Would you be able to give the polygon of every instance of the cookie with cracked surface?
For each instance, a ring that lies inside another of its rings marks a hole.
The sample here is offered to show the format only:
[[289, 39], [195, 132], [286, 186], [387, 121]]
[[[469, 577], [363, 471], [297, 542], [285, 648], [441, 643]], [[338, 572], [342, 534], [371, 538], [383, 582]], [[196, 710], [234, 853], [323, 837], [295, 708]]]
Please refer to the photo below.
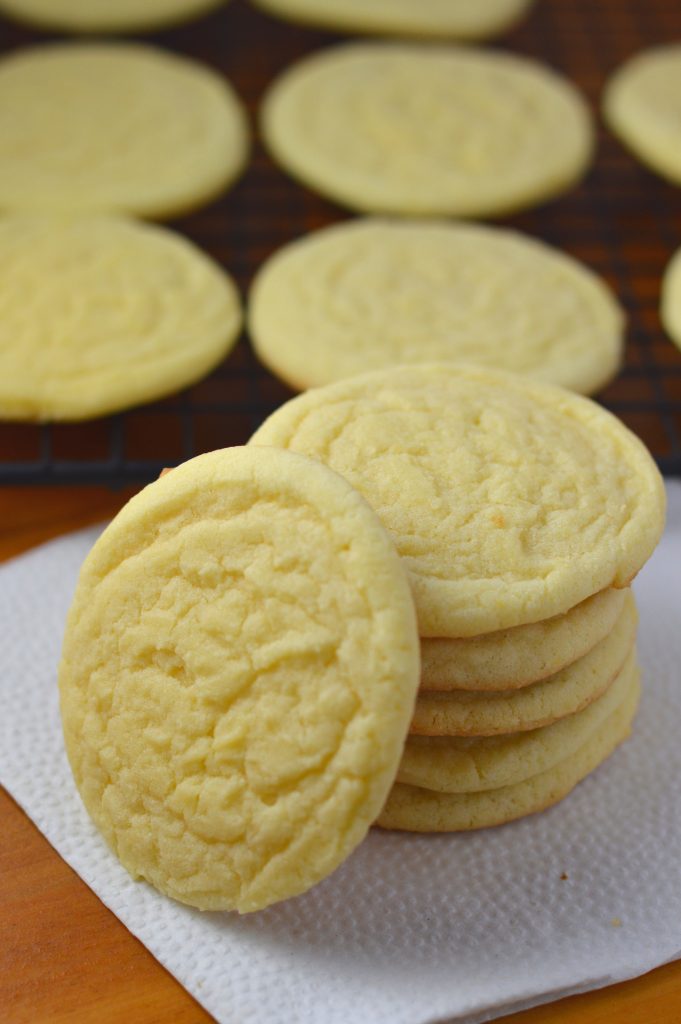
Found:
[[222, 4], [228, 0], [118, 0], [114, 3], [109, 0], [0, 0], [0, 11], [18, 20], [42, 27], [79, 32], [111, 32], [152, 30], [193, 19]]
[[421, 640], [421, 689], [428, 692], [475, 691], [508, 691], [521, 688], [548, 678], [584, 656], [606, 637], [614, 626], [623, 608], [628, 590], [608, 588], [588, 598], [563, 614], [544, 621], [465, 639], [425, 638]]
[[643, 163], [674, 184], [681, 185], [681, 44], [676, 43], [649, 49], [635, 55], [618, 68], [607, 83], [603, 98], [603, 114], [608, 125], [617, 136]]
[[571, 188], [583, 175], [592, 158], [594, 128], [584, 100], [571, 83], [534, 60], [505, 53], [434, 44], [365, 42], [341, 45], [318, 52], [286, 70], [270, 88], [264, 99], [261, 122], [264, 139], [276, 162], [309, 187], [347, 207], [364, 212], [416, 215], [493, 216], [532, 206]]
[[618, 620], [611, 632], [584, 656], [547, 679], [516, 690], [494, 692], [453, 691], [449, 693], [431, 693], [420, 689], [409, 733], [422, 736], [488, 736], [535, 729], [578, 712], [599, 698], [608, 688], [620, 670], [635, 641], [637, 618], [635, 603], [630, 591], [626, 591], [628, 599]]
[[635, 668], [636, 652], [632, 646], [617, 675], [602, 694], [585, 708], [551, 723], [528, 731], [492, 736], [428, 736], [408, 737], [397, 776], [397, 782], [439, 792], [454, 793], [468, 793], [491, 790], [518, 783], [548, 770], [577, 751], [603, 724], [621, 702], [630, 684], [630, 677]]
[[229, 186], [243, 170], [248, 155], [248, 129], [242, 105], [224, 78], [196, 61], [139, 43], [51, 43], [17, 51], [0, 59], [0, 210], [81, 213], [128, 213], [151, 218], [164, 218], [184, 213], [211, 200]]
[[286, 448], [313, 456], [339, 472], [364, 495], [388, 528], [406, 565], [415, 598], [421, 637], [469, 637], [542, 620], [562, 613], [606, 587], [625, 588], [655, 548], [664, 525], [665, 495], [662, 478], [646, 447], [618, 419], [588, 399], [519, 375], [445, 363], [402, 367], [364, 375], [309, 391], [283, 405], [256, 431], [250, 443]]
[[46, 215], [15, 214], [0, 219], [0, 418], [19, 420], [79, 420], [99, 416], [167, 395], [198, 380], [224, 359], [237, 339], [242, 321], [240, 297], [230, 276], [186, 239], [166, 229], [116, 217], [63, 218]]
[[639, 671], [635, 666], [627, 682], [627, 690], [620, 704], [576, 751], [550, 768], [521, 782], [495, 789], [478, 792], [458, 793], [437, 792], [399, 783], [395, 785], [376, 824], [384, 829], [424, 832], [444, 832], [463, 831], [500, 825], [545, 809], [563, 799], [581, 781], [601, 764], [630, 734], [640, 695]]
[[534, 0], [476, 0], [475, 4], [467, 0], [422, 0], [417, 4], [412, 0], [254, 0], [256, 5], [275, 15], [291, 21], [343, 31], [363, 33], [470, 40], [486, 38], [499, 34], [511, 27], [529, 8]]
[[675, 254], [666, 268], [662, 284], [662, 293], [661, 316], [665, 329], [670, 337], [679, 349], [681, 349], [681, 248]]
[[59, 677], [65, 742], [75, 780], [90, 815], [129, 872], [176, 899], [200, 908], [253, 911], [305, 891], [333, 871], [362, 839], [385, 800], [399, 762], [418, 683], [418, 639], [414, 609], [402, 565], [387, 534], [366, 502], [340, 477], [313, 460], [282, 451], [243, 447], [207, 454], [185, 463], [135, 496], [101, 536], [83, 566], [67, 625]]
[[624, 314], [607, 286], [583, 264], [539, 241], [511, 230], [477, 225], [368, 219], [331, 226], [288, 244], [267, 261], [256, 276], [249, 299], [249, 329], [258, 358], [276, 374], [298, 390], [322, 385], [370, 370], [402, 364], [446, 360], [474, 363], [522, 373], [587, 394], [600, 390], [617, 373], [622, 357]]

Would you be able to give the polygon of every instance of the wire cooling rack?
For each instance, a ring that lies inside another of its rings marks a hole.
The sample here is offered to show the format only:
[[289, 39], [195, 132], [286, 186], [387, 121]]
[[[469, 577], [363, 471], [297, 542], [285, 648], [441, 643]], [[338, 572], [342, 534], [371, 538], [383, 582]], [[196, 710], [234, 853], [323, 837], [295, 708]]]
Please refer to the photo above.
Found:
[[[532, 212], [504, 221], [562, 248], [586, 262], [612, 285], [630, 314], [627, 353], [624, 371], [598, 398], [645, 441], [665, 473], [681, 475], [681, 354], [663, 334], [658, 314], [660, 281], [665, 265], [681, 241], [681, 190], [664, 183], [630, 157], [605, 130], [601, 130], [596, 164], [579, 189]], [[258, 364], [244, 337], [230, 356], [209, 378], [177, 396], [112, 417], [81, 424], [38, 425], [0, 424], [0, 483], [104, 483], [117, 486], [153, 479], [162, 467], [214, 448], [244, 443], [259, 423], [291, 393]], [[674, 0], [538, 0], [529, 17], [513, 33], [493, 44], [542, 59], [574, 80], [597, 108], [604, 80], [615, 67], [638, 49], [681, 38], [681, 5]], [[260, 262], [284, 242], [349, 215], [286, 178], [256, 143], [249, 171], [235, 189], [220, 201], [173, 224], [229, 269], [245, 293]], [[300, 56], [341, 37], [277, 22], [247, 5], [245, 0], [237, 0], [192, 25], [148, 37], [148, 41], [202, 60], [227, 75], [249, 107], [254, 120], [264, 88], [278, 72]], [[49, 36], [0, 21], [0, 54]]]

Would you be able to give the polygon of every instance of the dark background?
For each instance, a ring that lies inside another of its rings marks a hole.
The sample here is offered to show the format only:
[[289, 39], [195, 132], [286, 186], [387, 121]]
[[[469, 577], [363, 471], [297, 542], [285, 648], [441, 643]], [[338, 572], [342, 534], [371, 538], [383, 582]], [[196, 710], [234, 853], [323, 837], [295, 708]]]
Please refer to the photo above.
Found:
[[[681, 190], [662, 181], [634, 161], [600, 124], [597, 161], [580, 187], [555, 201], [503, 222], [535, 235], [583, 260], [612, 285], [630, 314], [625, 367], [619, 378], [598, 397], [644, 439], [664, 472], [681, 475], [681, 354], [663, 333], [658, 313], [661, 275], [668, 260], [681, 242]], [[112, 417], [81, 424], [50, 425], [0, 424], [0, 483], [108, 483], [115, 486], [152, 479], [160, 469], [206, 450], [244, 443], [263, 418], [291, 393], [258, 364], [244, 337], [225, 363], [203, 382], [177, 396]], [[681, 4], [676, 0], [539, 0], [518, 29], [491, 44], [542, 59], [577, 82], [597, 111], [604, 80], [623, 60], [643, 47], [681, 39]], [[256, 139], [249, 169], [235, 188], [223, 198], [193, 215], [171, 223], [223, 264], [235, 276], [244, 295], [258, 266], [271, 252], [292, 238], [351, 215], [286, 178], [271, 162]], [[278, 22], [240, 0], [186, 26], [145, 36], [146, 41], [204, 61], [227, 76], [249, 108], [255, 133], [259, 101], [268, 83], [283, 68], [306, 53], [345, 37]], [[56, 36], [21, 27], [0, 18], [0, 53]]]

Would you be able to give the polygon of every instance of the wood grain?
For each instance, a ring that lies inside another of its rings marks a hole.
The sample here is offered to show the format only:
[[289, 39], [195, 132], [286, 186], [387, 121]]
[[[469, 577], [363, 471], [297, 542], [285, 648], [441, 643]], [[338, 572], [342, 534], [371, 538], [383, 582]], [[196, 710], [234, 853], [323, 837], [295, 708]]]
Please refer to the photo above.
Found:
[[3, 840], [0, 856], [1, 915], [0, 924], [0, 1004], [4, 1021], [48, 1024], [117, 1024], [121, 1022], [195, 1024], [212, 1020], [109, 911], [55, 852], [4, 791], [0, 791], [0, 816]]
[[[54, 851], [16, 804], [0, 789], [0, 1020], [6, 1024], [204, 1024], [212, 1019], [153, 958]], [[504, 1018], [507, 1024], [639, 1024], [679, 1024], [681, 1020], [681, 962], [658, 969], [641, 979]], [[11, 489], [0, 490], [0, 559], [6, 559], [52, 537], [115, 514], [129, 495], [92, 488]]]

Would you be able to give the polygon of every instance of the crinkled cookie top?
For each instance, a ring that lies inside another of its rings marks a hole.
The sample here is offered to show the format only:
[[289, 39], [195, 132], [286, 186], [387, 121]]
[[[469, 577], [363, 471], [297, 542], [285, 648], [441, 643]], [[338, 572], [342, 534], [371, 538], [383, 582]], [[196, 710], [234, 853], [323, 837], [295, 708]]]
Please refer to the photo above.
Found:
[[652, 553], [664, 524], [665, 497], [662, 479], [647, 449], [617, 418], [586, 398], [519, 376], [473, 367], [431, 363], [375, 372], [307, 392], [281, 407], [257, 431], [250, 443], [277, 446], [313, 456], [339, 472], [363, 494], [388, 528], [406, 565], [415, 598], [421, 636], [471, 636], [545, 619], [561, 613], [608, 586], [625, 587]]
[[342, 479], [317, 462], [289, 453], [252, 447], [211, 453], [187, 463], [135, 496], [103, 534], [84, 564], [68, 622], [60, 674], [61, 703], [67, 751], [78, 787], [89, 812], [127, 869], [174, 898], [201, 908], [252, 911], [304, 891], [334, 870], [362, 839], [382, 807], [396, 773], [418, 686], [418, 639], [414, 610], [402, 565], [383, 527], [364, 500]]

